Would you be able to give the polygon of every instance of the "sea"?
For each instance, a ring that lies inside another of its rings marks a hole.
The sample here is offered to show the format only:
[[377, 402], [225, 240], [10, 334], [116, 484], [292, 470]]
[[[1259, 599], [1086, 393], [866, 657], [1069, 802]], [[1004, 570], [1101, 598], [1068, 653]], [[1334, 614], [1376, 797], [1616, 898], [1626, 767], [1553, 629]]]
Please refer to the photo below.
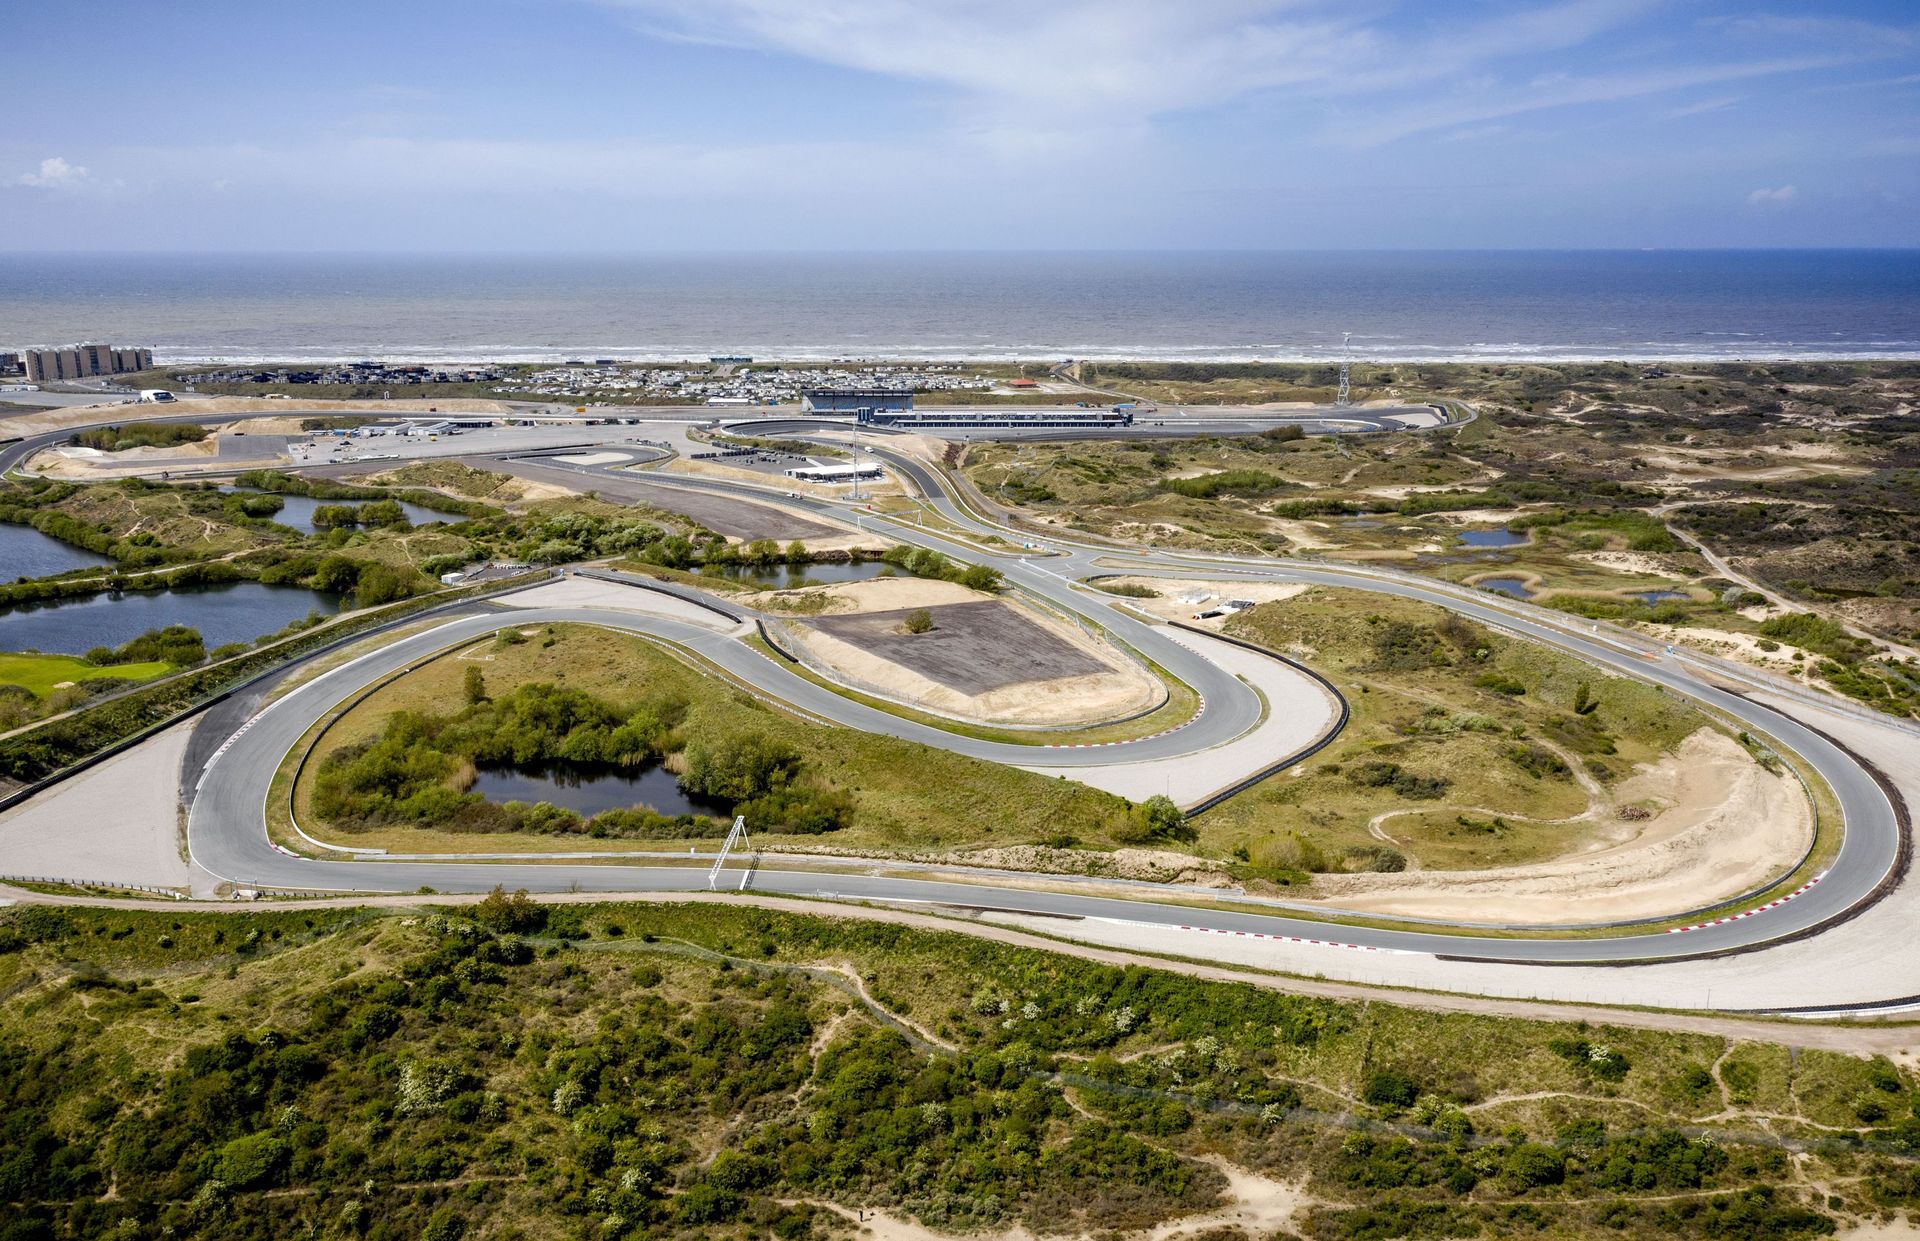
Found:
[[1920, 251], [1653, 251], [760, 253], [559, 255], [0, 253], [0, 349], [88, 340], [152, 347], [163, 362], [373, 360], [550, 362], [579, 358], [658, 360], [733, 355], [799, 360], [1020, 360], [1325, 361], [1342, 357], [1402, 361], [1534, 361], [1920, 358]]

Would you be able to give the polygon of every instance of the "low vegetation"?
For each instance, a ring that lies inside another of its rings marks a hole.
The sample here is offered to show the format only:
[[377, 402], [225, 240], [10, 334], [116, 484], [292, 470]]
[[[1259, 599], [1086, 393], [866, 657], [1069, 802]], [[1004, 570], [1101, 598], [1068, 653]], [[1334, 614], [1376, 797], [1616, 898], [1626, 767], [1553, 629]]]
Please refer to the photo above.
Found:
[[90, 428], [74, 433], [69, 442], [75, 445], [107, 452], [117, 452], [140, 447], [171, 447], [205, 440], [209, 433], [207, 428], [198, 424], [161, 422], [141, 422], [128, 424]]
[[1584, 828], [1560, 823], [1586, 809], [1590, 796], [1581, 779], [1607, 790], [1708, 722], [1700, 713], [1645, 684], [1596, 674], [1591, 666], [1536, 645], [1500, 635], [1435, 606], [1370, 593], [1318, 586], [1288, 600], [1260, 605], [1228, 621], [1228, 632], [1307, 662], [1333, 679], [1350, 704], [1351, 721], [1337, 739], [1303, 768], [1270, 778], [1196, 820], [1205, 846], [1240, 857], [1246, 877], [1286, 880], [1305, 871], [1402, 870], [1408, 858], [1368, 830], [1376, 815], [1391, 814], [1390, 832], [1425, 869], [1476, 869], [1536, 860], [1578, 849]]
[[884, 1210], [949, 1234], [1019, 1225], [1042, 1234], [1125, 1235], [1233, 1205], [1217, 1161], [1299, 1188], [1286, 1231], [1326, 1241], [1407, 1236], [1806, 1238], [1920, 1202], [1916, 1084], [1893, 1062], [1694, 1035], [1341, 1004], [882, 923], [762, 909], [621, 904], [546, 906], [502, 892], [461, 909], [207, 913], [25, 908], [0, 913], [0, 1233], [10, 1236], [650, 1237], [768, 1236], [794, 1241], [854, 1236], [854, 1210]]

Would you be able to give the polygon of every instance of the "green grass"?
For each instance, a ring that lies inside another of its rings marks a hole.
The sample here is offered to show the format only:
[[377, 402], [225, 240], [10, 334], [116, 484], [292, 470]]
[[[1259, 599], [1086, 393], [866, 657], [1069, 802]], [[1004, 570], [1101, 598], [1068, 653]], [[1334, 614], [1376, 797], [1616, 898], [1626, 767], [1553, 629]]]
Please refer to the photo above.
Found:
[[0, 653], [0, 683], [21, 686], [42, 699], [60, 685], [94, 679], [147, 680], [172, 672], [173, 666], [163, 662], [144, 662], [97, 666], [75, 657], [56, 654]]

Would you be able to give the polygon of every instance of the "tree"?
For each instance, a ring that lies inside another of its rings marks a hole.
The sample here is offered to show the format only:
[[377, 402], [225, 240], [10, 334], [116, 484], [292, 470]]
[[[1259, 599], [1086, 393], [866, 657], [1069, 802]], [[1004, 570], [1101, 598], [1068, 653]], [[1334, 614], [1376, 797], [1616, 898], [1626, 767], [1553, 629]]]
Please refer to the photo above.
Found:
[[802, 564], [807, 562], [809, 558], [805, 544], [799, 540], [793, 540], [787, 546], [785, 554], [786, 562], [790, 564]]
[[476, 665], [469, 665], [464, 674], [463, 688], [465, 701], [469, 705], [476, 705], [488, 701], [488, 696], [483, 671]]
[[934, 627], [933, 619], [929, 610], [923, 608], [912, 611], [904, 618], [903, 626], [909, 634], [921, 634], [931, 631]]
[[996, 591], [1001, 587], [1002, 576], [998, 571], [984, 565], [972, 565], [963, 570], [956, 579], [961, 586], [984, 592]]
[[1137, 840], [1171, 840], [1194, 839], [1198, 833], [1186, 823], [1185, 816], [1176, 803], [1164, 795], [1153, 795], [1135, 807], [1129, 815], [1133, 831], [1130, 836]]
[[311, 515], [311, 523], [316, 530], [327, 530], [351, 528], [360, 522], [360, 511], [351, 505], [318, 505]]
[[502, 885], [497, 886], [473, 908], [474, 918], [498, 931], [513, 933], [536, 930], [546, 925], [547, 911], [530, 897], [526, 889], [520, 889], [509, 896]]
[[354, 586], [355, 601], [358, 606], [367, 607], [404, 598], [413, 593], [413, 575], [409, 572], [376, 562], [370, 562], [361, 569]]
[[682, 781], [690, 790], [739, 802], [761, 796], [773, 789], [785, 786], [800, 769], [800, 754], [784, 744], [761, 734], [747, 734], [713, 741], [696, 741], [686, 749], [687, 769]]
[[345, 593], [352, 590], [360, 573], [361, 563], [341, 555], [330, 555], [321, 560], [314, 571], [310, 583], [314, 589], [334, 593]]

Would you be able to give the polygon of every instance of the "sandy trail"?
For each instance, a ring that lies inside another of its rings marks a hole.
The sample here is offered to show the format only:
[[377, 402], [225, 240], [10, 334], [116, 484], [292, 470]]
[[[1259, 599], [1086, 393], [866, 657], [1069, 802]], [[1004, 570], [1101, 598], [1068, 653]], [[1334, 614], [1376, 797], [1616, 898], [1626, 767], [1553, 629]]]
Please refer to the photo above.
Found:
[[1484, 923], [1571, 924], [1657, 917], [1710, 904], [1760, 887], [1795, 866], [1813, 840], [1813, 820], [1807, 799], [1792, 774], [1771, 775], [1730, 738], [1705, 727], [1686, 738], [1668, 758], [1624, 782], [1614, 791], [1617, 804], [1658, 807], [1649, 820], [1605, 822], [1583, 851], [1547, 862], [1498, 870], [1320, 876], [1315, 883], [1328, 904], [1341, 908]]

